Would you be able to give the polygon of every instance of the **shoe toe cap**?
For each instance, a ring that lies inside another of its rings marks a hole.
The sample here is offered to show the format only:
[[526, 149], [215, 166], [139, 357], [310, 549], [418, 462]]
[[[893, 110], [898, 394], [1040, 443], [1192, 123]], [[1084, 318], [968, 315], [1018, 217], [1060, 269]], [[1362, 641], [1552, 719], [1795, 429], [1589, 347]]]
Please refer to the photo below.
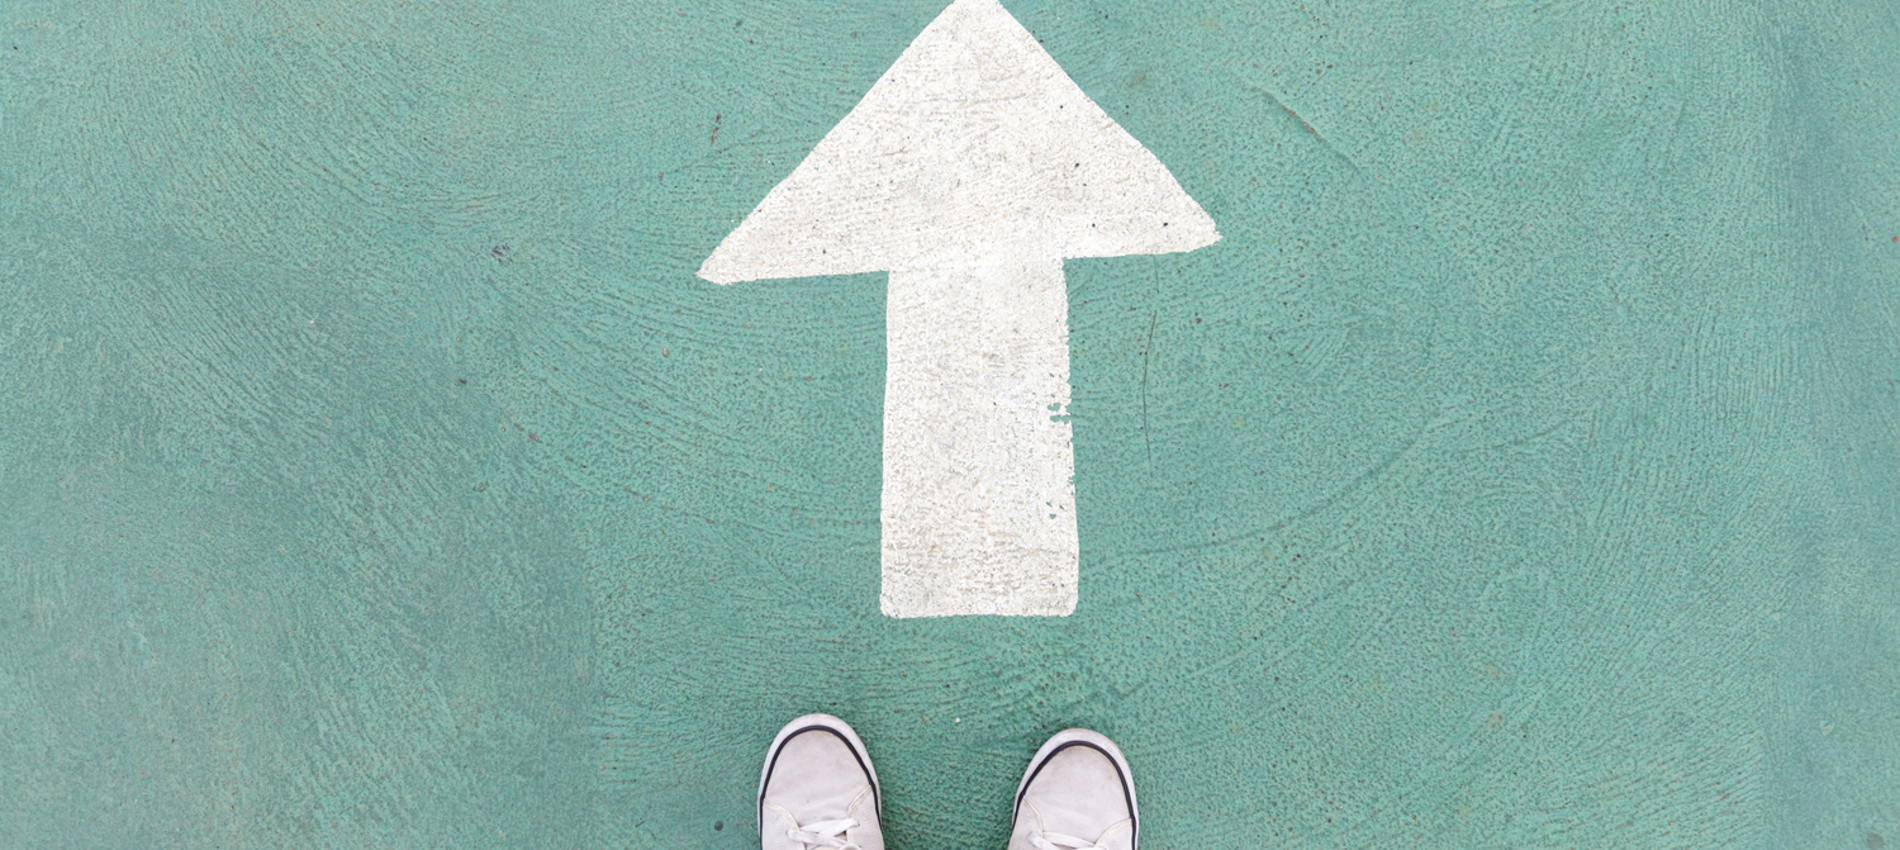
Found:
[[785, 838], [786, 829], [848, 818], [859, 823], [848, 837], [865, 850], [883, 850], [875, 782], [870, 767], [841, 731], [822, 724], [789, 733], [773, 750], [761, 787], [761, 841], [766, 850], [802, 846]]
[[1026, 834], [1037, 830], [1088, 839], [1109, 838], [1108, 847], [1132, 847], [1135, 814], [1132, 807], [1132, 789], [1115, 760], [1099, 748], [1086, 745], [1070, 745], [1059, 750], [1044, 760], [1024, 787], [1015, 830], [1027, 847]]

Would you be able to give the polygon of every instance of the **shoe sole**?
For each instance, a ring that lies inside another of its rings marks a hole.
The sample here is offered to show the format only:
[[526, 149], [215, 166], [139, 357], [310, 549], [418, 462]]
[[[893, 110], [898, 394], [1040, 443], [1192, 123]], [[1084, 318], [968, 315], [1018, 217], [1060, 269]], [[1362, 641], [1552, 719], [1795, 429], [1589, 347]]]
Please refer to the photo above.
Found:
[[1097, 750], [1110, 759], [1116, 767], [1130, 813], [1131, 827], [1131, 847], [1138, 848], [1139, 830], [1139, 816], [1131, 770], [1122, 752], [1110, 739], [1099, 733], [1084, 729], [1067, 729], [1053, 736], [1041, 746], [1032, 759], [1018, 787], [1012, 812], [1011, 833], [1013, 835], [1022, 804], [1025, 790], [1046, 762], [1056, 754], [1071, 747], [1082, 746]]
[[781, 729], [772, 743], [762, 770], [757, 799], [758, 823], [763, 828], [763, 800], [765, 788], [784, 743], [794, 736], [813, 731], [823, 731], [836, 735], [850, 747], [860, 766], [871, 779], [874, 798], [874, 809], [881, 816], [881, 787], [865, 746], [852, 727], [840, 718], [826, 714], [809, 714], [794, 719]]

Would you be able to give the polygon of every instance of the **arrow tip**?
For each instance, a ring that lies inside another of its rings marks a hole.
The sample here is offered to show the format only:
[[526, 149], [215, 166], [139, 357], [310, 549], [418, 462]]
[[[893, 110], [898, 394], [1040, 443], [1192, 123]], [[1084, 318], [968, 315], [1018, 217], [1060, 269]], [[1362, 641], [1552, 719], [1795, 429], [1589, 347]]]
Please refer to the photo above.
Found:
[[760, 279], [871, 272], [930, 265], [950, 255], [980, 254], [1002, 244], [1031, 244], [1065, 258], [1184, 252], [1209, 245], [1221, 238], [1212, 220], [1153, 155], [1092, 101], [997, 0], [957, 0], [927, 27], [862, 99], [719, 245], [698, 271], [701, 278], [721, 284]]

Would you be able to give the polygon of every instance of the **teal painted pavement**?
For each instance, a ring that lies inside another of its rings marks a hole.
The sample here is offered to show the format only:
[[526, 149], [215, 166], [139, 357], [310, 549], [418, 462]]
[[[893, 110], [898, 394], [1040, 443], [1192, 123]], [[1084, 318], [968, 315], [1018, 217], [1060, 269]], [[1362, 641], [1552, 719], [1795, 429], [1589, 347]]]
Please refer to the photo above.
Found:
[[1069, 262], [1080, 599], [1072, 618], [891, 620], [878, 614], [883, 275], [714, 286], [692, 274], [719, 241], [862, 95], [942, 3], [15, 3], [0, 18], [0, 846], [14, 847], [751, 847], [758, 762], [778, 723], [807, 710], [839, 713], [864, 733], [883, 779], [892, 847], [1001, 847], [1013, 783], [1042, 736], [1076, 724], [1118, 739], [1136, 768], [1148, 847], [1879, 847], [1900, 842], [1900, 15], [1885, 2], [1705, 3], [1007, 3], [1080, 86], [1171, 169], [1226, 237], [1193, 254]]

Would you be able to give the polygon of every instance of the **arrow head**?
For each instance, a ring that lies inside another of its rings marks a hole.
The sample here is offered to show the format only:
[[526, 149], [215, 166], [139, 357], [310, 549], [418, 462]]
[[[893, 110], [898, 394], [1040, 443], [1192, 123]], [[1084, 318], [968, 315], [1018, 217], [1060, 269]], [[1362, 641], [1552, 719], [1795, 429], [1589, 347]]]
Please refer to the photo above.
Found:
[[978, 255], [1002, 244], [1035, 246], [1066, 258], [1168, 253], [1197, 249], [1220, 239], [1214, 224], [1157, 159], [1092, 102], [996, 0], [957, 0], [923, 31], [859, 103], [714, 251], [698, 274], [719, 284], [758, 279], [869, 272], [937, 265], [949, 256]]

